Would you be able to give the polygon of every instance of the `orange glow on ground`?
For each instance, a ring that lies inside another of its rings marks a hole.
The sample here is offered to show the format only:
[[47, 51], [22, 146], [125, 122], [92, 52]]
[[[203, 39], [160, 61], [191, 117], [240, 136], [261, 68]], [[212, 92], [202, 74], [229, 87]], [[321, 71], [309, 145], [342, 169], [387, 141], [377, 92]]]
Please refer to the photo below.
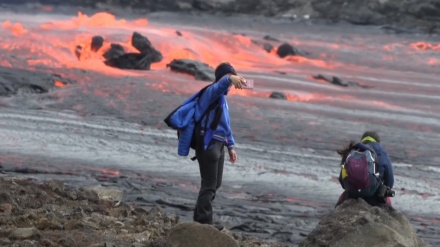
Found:
[[[258, 45], [254, 44], [251, 38], [238, 34], [232, 35], [228, 33], [211, 33], [207, 31], [182, 31], [182, 36], [178, 36], [174, 28], [155, 27], [150, 25], [146, 19], [131, 21], [117, 18], [111, 14], [102, 12], [89, 16], [79, 12], [77, 16], [65, 21], [54, 21], [40, 24], [36, 27], [23, 27], [20, 23], [14, 24], [7, 22], [3, 23], [4, 28], [10, 30], [13, 35], [27, 34], [26, 40], [14, 40], [14, 42], [4, 42], [5, 38], [0, 46], [4, 50], [22, 50], [22, 57], [29, 56], [26, 60], [28, 66], [35, 67], [43, 65], [52, 68], [78, 68], [102, 73], [115, 76], [144, 76], [138, 71], [122, 70], [106, 66], [102, 56], [112, 43], [120, 44], [126, 52], [138, 52], [131, 44], [131, 36], [133, 32], [137, 31], [149, 38], [155, 48], [162, 52], [163, 58], [161, 62], [151, 64], [151, 70], [158, 70], [166, 69], [166, 65], [174, 59], [192, 59], [206, 63], [213, 67], [217, 64], [224, 61], [231, 61], [239, 71], [260, 69], [264, 67], [289, 66], [293, 64], [300, 66], [314, 66], [322, 68], [333, 68], [333, 66], [323, 60], [309, 59], [304, 57], [294, 56], [283, 59], [278, 57], [273, 51], [268, 53]], [[91, 40], [94, 35], [101, 35], [104, 39], [104, 44], [98, 52], [91, 51]], [[79, 62], [75, 52], [77, 45], [82, 47]], [[126, 33], [125, 37], [116, 36], [111, 34], [115, 29], [120, 33]], [[1, 65], [9, 65], [3, 61]]]
[[322, 60], [310, 59], [300, 56], [288, 56], [286, 59], [289, 61], [297, 63], [304, 63], [316, 66], [317, 67], [331, 69], [335, 68], [334, 67], [333, 65], [327, 62]]
[[436, 45], [424, 42], [415, 42], [417, 43], [412, 43], [411, 46], [412, 47], [415, 49], [420, 50], [440, 50], [440, 44], [438, 44]]
[[430, 65], [440, 65], [440, 59], [433, 58], [429, 58], [428, 63]]
[[402, 109], [400, 107], [388, 104], [384, 102], [378, 101], [372, 101], [372, 104], [379, 107], [387, 109], [396, 110]]
[[5, 21], [4, 23], [3, 21], [2, 27], [5, 29], [9, 29], [13, 35], [18, 36], [22, 35], [28, 32], [28, 30], [24, 28], [22, 24], [18, 22], [14, 24], [13, 24], [9, 21]]
[[121, 175], [120, 171], [116, 170], [106, 169], [102, 169], [101, 172], [103, 174], [110, 175], [119, 176]]
[[65, 86], [63, 82], [59, 81], [55, 81], [55, 86], [58, 87], [64, 87]]

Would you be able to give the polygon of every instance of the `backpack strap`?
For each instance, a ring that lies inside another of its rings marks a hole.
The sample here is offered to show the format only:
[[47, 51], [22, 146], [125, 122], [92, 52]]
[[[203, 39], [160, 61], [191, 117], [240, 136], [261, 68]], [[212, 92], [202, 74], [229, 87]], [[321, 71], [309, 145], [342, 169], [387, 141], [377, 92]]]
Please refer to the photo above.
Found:
[[174, 115], [176, 111], [180, 109], [181, 107], [189, 102], [190, 102], [197, 98], [200, 98], [203, 93], [210, 85], [212, 84], [208, 85], [203, 88], [195, 94], [193, 95], [176, 108], [164, 119], [164, 121], [167, 125], [169, 127], [174, 129], [170, 122], [170, 118]]

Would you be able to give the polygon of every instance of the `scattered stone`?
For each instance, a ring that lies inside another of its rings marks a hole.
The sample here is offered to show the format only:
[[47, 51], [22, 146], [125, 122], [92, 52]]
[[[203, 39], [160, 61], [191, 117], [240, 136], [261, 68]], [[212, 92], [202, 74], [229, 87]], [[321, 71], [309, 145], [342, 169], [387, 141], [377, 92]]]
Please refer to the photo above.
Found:
[[192, 75], [198, 80], [209, 81], [213, 81], [215, 80], [214, 73], [214, 68], [210, 67], [208, 64], [200, 62], [195, 60], [185, 59], [174, 59], [168, 64], [167, 65], [171, 70], [172, 71], [184, 73], [191, 75]]
[[264, 50], [266, 50], [269, 54], [273, 49], [275, 47], [272, 47], [274, 46], [268, 43], [264, 43], [263, 46]]
[[265, 35], [263, 38], [264, 40], [278, 42], [282, 42], [280, 40], [269, 35]]
[[104, 42], [104, 38], [101, 36], [94, 36], [92, 37], [91, 46], [91, 50], [94, 52], [96, 52], [103, 46]]
[[354, 87], [367, 88], [372, 88], [369, 86], [359, 84], [361, 83], [350, 81], [346, 81], [338, 77], [334, 76], [331, 76], [319, 74], [318, 75], [314, 75], [313, 78], [317, 80], [322, 80], [338, 86], [344, 87], [348, 87], [350, 86]]
[[[123, 202], [116, 208], [113, 202], [106, 200], [100, 200], [98, 193], [104, 198], [121, 198], [121, 193], [117, 191], [109, 193], [103, 186], [87, 186], [79, 189], [75, 189], [61, 184], [57, 181], [52, 181], [41, 183], [34, 180], [0, 177], [0, 200], [8, 202], [12, 200], [20, 203], [20, 209], [13, 209], [10, 215], [6, 216], [0, 213], [0, 246], [82, 246], [99, 247], [106, 246], [155, 247], [169, 247], [174, 246], [168, 240], [169, 233], [179, 222], [179, 217], [167, 215], [159, 206], [148, 208], [141, 208], [133, 203], [128, 205]], [[245, 237], [237, 233], [230, 232], [225, 229], [221, 232], [210, 226], [204, 226], [195, 232], [190, 228], [185, 230], [191, 231], [193, 236], [199, 232], [203, 232], [202, 239], [211, 238], [218, 242], [219, 246], [234, 246], [251, 247], [286, 247], [286, 245], [265, 242], [260, 239]], [[74, 201], [69, 194], [77, 194], [79, 199]], [[109, 187], [110, 191], [116, 189]], [[214, 246], [210, 244], [206, 246]]]
[[52, 180], [45, 183], [45, 185], [50, 189], [55, 192], [64, 192], [64, 183], [60, 181], [54, 180]]
[[11, 233], [9, 236], [10, 239], [16, 239], [20, 240], [27, 239], [36, 238], [40, 236], [40, 232], [36, 228], [32, 227], [28, 228], [17, 228], [11, 231]]
[[123, 191], [116, 187], [104, 187], [97, 185], [99, 186], [91, 186], [83, 187], [84, 191], [91, 191], [97, 194], [100, 200], [107, 200], [111, 201], [118, 202], [123, 200], [124, 195]]
[[77, 193], [77, 200], [86, 200], [90, 201], [94, 203], [98, 203], [99, 202], [99, 198], [98, 194], [94, 191], [85, 188], [81, 188]]
[[182, 36], [182, 33], [180, 31], [176, 30], [176, 35], [181, 36]]
[[74, 50], [75, 56], [78, 58], [76, 59], [80, 59], [82, 52], [82, 46], [78, 45], [75, 47], [75, 52]]
[[287, 56], [295, 56], [297, 55], [302, 56], [306, 55], [306, 54], [298, 49], [287, 43], [282, 43], [277, 49], [277, 55], [282, 58], [286, 57]]
[[402, 212], [386, 207], [373, 207], [368, 204], [362, 199], [356, 200], [348, 200], [339, 206], [331, 213], [321, 219], [318, 226], [309, 234], [307, 238], [300, 243], [299, 247], [313, 247], [317, 246], [338, 247], [350, 247], [355, 246], [360, 247], [383, 246], [404, 246], [425, 247], [427, 246], [417, 235], [411, 224]]
[[272, 92], [269, 97], [273, 99], [276, 99], [287, 100], [287, 97], [285, 93], [279, 92]]
[[0, 204], [0, 213], [6, 216], [10, 215], [12, 212], [13, 206], [11, 204], [7, 203], [2, 203], [4, 204]]
[[238, 243], [233, 238], [209, 225], [205, 225], [193, 222], [179, 224], [172, 229], [171, 230], [168, 237], [168, 241], [172, 247], [204, 247], [208, 246], [213, 247], [226, 247], [224, 246], [233, 247], [239, 247]]

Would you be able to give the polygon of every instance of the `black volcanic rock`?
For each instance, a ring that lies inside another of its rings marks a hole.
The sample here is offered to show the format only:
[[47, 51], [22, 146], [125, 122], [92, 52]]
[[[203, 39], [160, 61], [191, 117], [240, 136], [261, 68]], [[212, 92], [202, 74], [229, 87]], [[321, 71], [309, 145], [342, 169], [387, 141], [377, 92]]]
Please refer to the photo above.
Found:
[[266, 35], [262, 38], [265, 40], [269, 41], [280, 42], [280, 40], [269, 35]]
[[[137, 32], [134, 32], [132, 35], [131, 42], [132, 46], [136, 48], [140, 53], [145, 54], [150, 54], [156, 51], [156, 50], [152, 45], [148, 38], [144, 36]], [[161, 58], [157, 60], [159, 61], [162, 59]]]
[[132, 36], [131, 43], [133, 47], [134, 47], [142, 54], [149, 57], [148, 59], [153, 63], [154, 62], [160, 62], [163, 58], [161, 53], [154, 48], [148, 38], [142, 35], [137, 32], [134, 32]]
[[287, 43], [282, 43], [277, 49], [277, 55], [282, 58], [286, 57], [287, 56], [293, 56], [297, 55], [302, 56], [306, 55], [305, 52], [301, 51], [298, 49]]
[[82, 52], [82, 47], [79, 45], [78, 44], [75, 48], [74, 52], [76, 57], [79, 59], [80, 59]]
[[104, 62], [107, 66], [113, 67], [121, 69], [146, 70], [150, 70], [151, 64], [152, 63], [149, 57], [143, 54], [139, 53], [127, 53], [118, 57], [109, 59]]
[[269, 98], [276, 99], [287, 100], [287, 98], [286, 94], [285, 94], [281, 92], [272, 92], [269, 97]]
[[339, 206], [332, 212], [326, 216], [322, 217], [317, 227], [300, 243], [299, 247], [313, 247], [317, 246], [336, 247], [350, 247], [355, 246], [360, 247], [383, 246], [400, 246], [427, 247], [426, 243], [418, 237], [415, 230], [407, 218], [403, 213], [391, 208], [385, 207], [373, 207], [368, 204], [362, 199], [350, 199]]
[[207, 64], [199, 61], [187, 59], [174, 59], [166, 66], [168, 67], [173, 71], [184, 73], [191, 75], [192, 75], [198, 80], [209, 81], [213, 81], [215, 80], [214, 73], [214, 68], [211, 67]]
[[353, 87], [368, 88], [372, 88], [369, 86], [361, 85], [360, 83], [351, 81], [346, 81], [338, 77], [334, 76], [331, 76], [319, 74], [317, 75], [313, 75], [313, 78], [317, 80], [322, 80], [331, 83], [331, 84], [343, 87], [349, 87], [349, 86]]
[[69, 83], [58, 75], [46, 74], [44, 73], [4, 67], [0, 67], [0, 97], [11, 96], [18, 94], [41, 94], [49, 92], [49, 90], [55, 88], [55, 82], [59, 81], [63, 84]]
[[103, 57], [107, 60], [114, 59], [119, 57], [125, 54], [124, 48], [119, 44], [112, 43], [110, 48], [103, 54]]
[[150, 42], [147, 37], [143, 36], [137, 32], [134, 32], [131, 39], [132, 46], [136, 48], [140, 53], [124, 53], [123, 47], [117, 44], [112, 44], [109, 50], [105, 52], [103, 56], [107, 59], [103, 62], [108, 66], [122, 69], [145, 70], [150, 70], [151, 64], [156, 62], [160, 62], [163, 58], [162, 54], [154, 48]]
[[92, 36], [91, 46], [91, 50], [95, 52], [96, 52], [103, 46], [104, 40], [102, 36], [94, 36], [93, 38]]

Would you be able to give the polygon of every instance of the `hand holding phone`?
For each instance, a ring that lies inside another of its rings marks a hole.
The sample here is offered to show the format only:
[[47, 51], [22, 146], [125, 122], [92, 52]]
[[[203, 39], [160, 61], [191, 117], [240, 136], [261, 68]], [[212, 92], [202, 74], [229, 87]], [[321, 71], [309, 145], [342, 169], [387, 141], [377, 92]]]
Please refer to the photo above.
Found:
[[252, 79], [245, 79], [245, 81], [244, 81], [246, 85], [243, 85], [243, 89], [253, 90], [254, 86], [254, 80]]

